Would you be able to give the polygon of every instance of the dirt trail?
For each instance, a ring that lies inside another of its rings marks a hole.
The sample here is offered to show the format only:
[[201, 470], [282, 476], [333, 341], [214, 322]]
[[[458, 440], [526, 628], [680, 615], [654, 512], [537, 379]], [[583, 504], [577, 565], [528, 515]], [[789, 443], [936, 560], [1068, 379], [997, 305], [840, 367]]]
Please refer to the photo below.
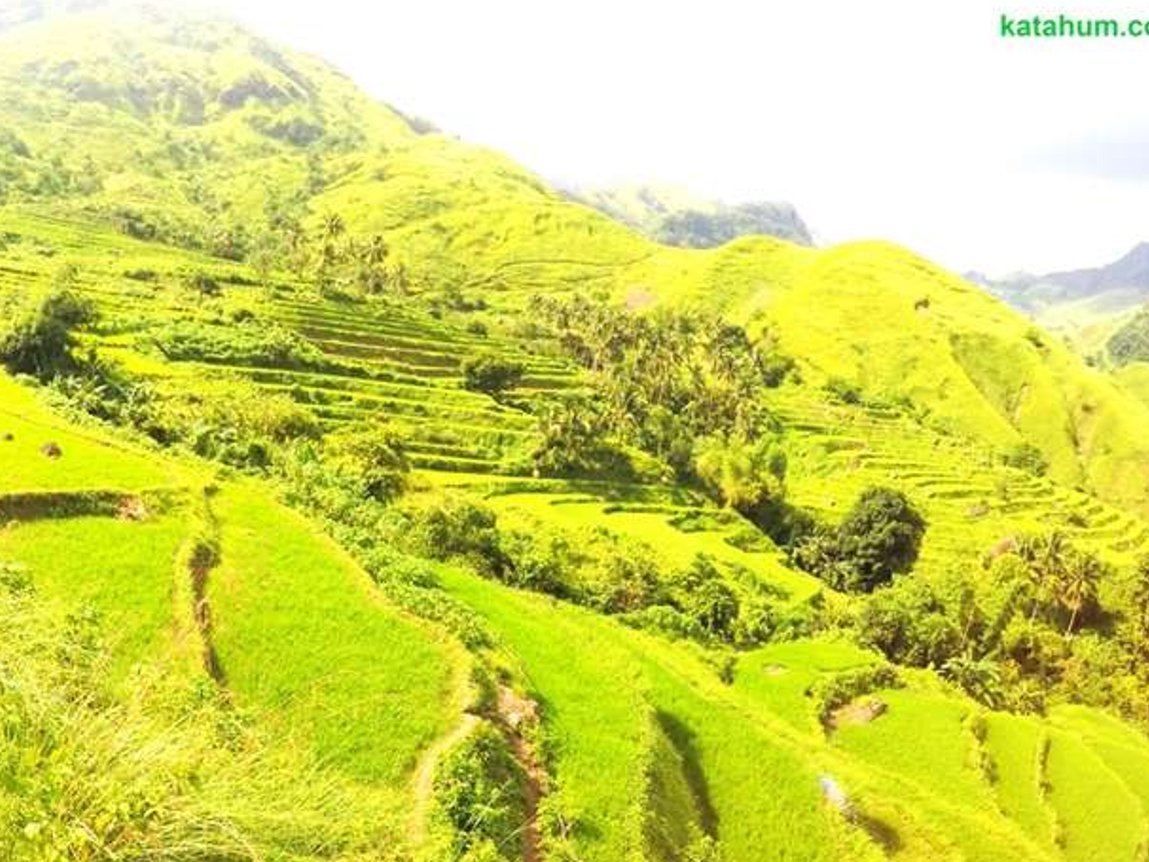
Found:
[[539, 719], [537, 704], [533, 701], [519, 696], [507, 686], [500, 686], [498, 691], [497, 706], [499, 724], [525, 777], [525, 821], [522, 828], [524, 862], [539, 862], [543, 859], [542, 848], [542, 836], [539, 823], [539, 807], [546, 790], [546, 774], [533, 742], [525, 732], [528, 728], [537, 724]]
[[433, 787], [436, 768], [445, 754], [458, 745], [472, 732], [480, 719], [476, 715], [464, 712], [456, 726], [448, 733], [438, 739], [425, 750], [420, 758], [415, 772], [413, 786], [414, 801], [409, 828], [409, 834], [412, 844], [416, 847], [422, 846], [428, 838], [428, 825], [433, 799]]
[[212, 635], [213, 629], [211, 606], [206, 594], [208, 579], [211, 571], [218, 563], [218, 556], [210, 546], [197, 542], [193, 550], [188, 564], [192, 595], [194, 619], [201, 643], [203, 668], [220, 687], [226, 686], [226, 678], [215, 649]]
[[[190, 525], [188, 534], [176, 564], [176, 636], [186, 649], [194, 649], [203, 670], [222, 688], [226, 688], [226, 676], [215, 649], [213, 639], [213, 615], [208, 593], [208, 585], [213, 572], [220, 565], [219, 528], [211, 508], [209, 488], [198, 490], [190, 502]], [[134, 510], [125, 513], [124, 517], [133, 516], [138, 513]]]
[[[492, 722], [504, 736], [525, 778], [524, 794], [525, 818], [521, 828], [524, 862], [543, 862], [542, 837], [538, 816], [540, 803], [546, 791], [546, 774], [533, 742], [526, 730], [539, 722], [536, 702], [519, 696], [508, 686], [499, 686]], [[415, 848], [424, 846], [429, 838], [428, 826], [434, 799], [434, 781], [436, 770], [443, 757], [456, 746], [460, 745], [483, 719], [475, 714], [464, 712], [456, 726], [426, 749], [419, 760], [413, 779], [414, 802], [409, 825], [409, 839]]]

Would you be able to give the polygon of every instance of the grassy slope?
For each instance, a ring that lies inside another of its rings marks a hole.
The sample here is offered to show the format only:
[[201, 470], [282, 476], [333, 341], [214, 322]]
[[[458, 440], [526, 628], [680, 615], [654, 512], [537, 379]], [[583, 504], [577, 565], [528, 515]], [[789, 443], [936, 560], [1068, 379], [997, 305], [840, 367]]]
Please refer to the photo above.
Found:
[[[675, 747], [685, 764], [683, 771], [694, 797], [694, 817], [720, 837], [730, 860], [752, 860], [767, 845], [777, 859], [835, 859], [840, 842], [831, 819], [819, 806], [816, 782], [791, 751], [778, 749], [766, 730], [740, 719], [736, 710], [706, 692], [719, 686], [711, 671], [674, 655], [676, 649], [632, 634], [588, 612], [493, 584], [454, 570], [442, 575], [448, 590], [481, 613], [520, 664], [548, 719], [555, 747], [555, 774], [562, 804], [577, 813], [574, 850], [587, 860], [638, 859], [642, 850], [643, 818], [659, 816], [663, 800], [648, 797], [644, 773], [657, 745], [650, 720]], [[596, 691], [594, 700], [587, 699], [586, 691]], [[583, 647], [572, 653], [572, 641]]]
[[[5, 128], [24, 142], [31, 156], [17, 165], [32, 174], [53, 160], [98, 182], [96, 190], [86, 189], [84, 205], [91, 209], [130, 207], [197, 225], [243, 219], [261, 211], [268, 194], [287, 194], [307, 178], [306, 158], [300, 147], [259, 129], [260, 118], [292, 120], [315, 129], [321, 140], [342, 141], [355, 129], [343, 146], [366, 141], [398, 143], [415, 137], [403, 118], [363, 96], [347, 78], [315, 59], [281, 50], [224, 20], [208, 17], [182, 18], [153, 10], [140, 14], [101, 10], [57, 16], [0, 35], [0, 85], [11, 95], [4, 107]], [[124, 160], [124, 139], [135, 142], [135, 158]]]
[[577, 205], [561, 202], [499, 156], [444, 140], [420, 139], [400, 153], [381, 158], [379, 168], [364, 167], [315, 201], [318, 209], [344, 212], [357, 228], [383, 230], [428, 285], [451, 283], [486, 291], [493, 302], [512, 308], [526, 291], [602, 290], [640, 306], [658, 300], [712, 308], [745, 323], [775, 328], [784, 350], [804, 361], [812, 383], [838, 376], [858, 382], [871, 397], [911, 400], [936, 427], [958, 431], [1004, 451], [1025, 438], [1042, 448], [1059, 480], [1072, 484], [1084, 482], [1116, 502], [1142, 506], [1147, 483], [1146, 446], [1136, 431], [1149, 415], [1102, 374], [1088, 369], [1067, 348], [982, 291], [893, 245], [863, 242], [818, 252], [774, 240], [749, 237], [714, 251], [692, 252], [655, 246]]
[[[901, 249], [882, 243], [859, 243], [819, 252], [761, 238], [743, 239], [718, 250], [697, 253], [659, 247], [590, 209], [563, 201], [531, 175], [500, 155], [438, 136], [415, 137], [397, 115], [371, 105], [346, 81], [317, 63], [271, 48], [217, 21], [182, 30], [160, 20], [127, 40], [154, 57], [156, 81], [148, 81], [142, 106], [127, 98], [111, 48], [77, 43], [78, 25], [107, 21], [101, 12], [94, 17], [12, 31], [5, 38], [19, 44], [5, 67], [10, 82], [51, 34], [56, 51], [74, 54], [81, 72], [99, 83], [100, 98], [77, 107], [75, 80], [41, 68], [32, 88], [39, 102], [58, 107], [35, 112], [28, 101], [16, 102], [12, 128], [46, 129], [45, 112], [70, 134], [143, 137], [159, 150], [179, 121], [160, 108], [190, 87], [206, 105], [202, 123], [176, 130], [231, 156], [211, 160], [213, 196], [238, 220], [258, 220], [270, 188], [300, 188], [303, 151], [254, 130], [252, 117], [262, 111], [285, 117], [298, 110], [323, 123], [333, 140], [323, 160], [327, 189], [310, 202], [311, 213], [340, 212], [353, 232], [382, 231], [418, 286], [440, 288], [450, 283], [485, 292], [510, 308], [525, 291], [599, 288], [641, 303], [654, 299], [712, 306], [740, 320], [775, 326], [785, 349], [806, 362], [813, 382], [830, 375], [855, 379], [876, 397], [911, 399], [933, 422], [1005, 449], [1024, 437], [1042, 447], [1061, 481], [1087, 484], [1115, 502], [1142, 507], [1149, 478], [1142, 428], [1149, 412], [1046, 335], [1027, 340], [1028, 322], [985, 294]], [[181, 166], [165, 158], [154, 162], [148, 184], [172, 180], [186, 199], [183, 176], [204, 176], [206, 165]], [[237, 106], [225, 95], [237, 82], [274, 93]], [[295, 174], [286, 176], [252, 167], [261, 158], [291, 162]], [[252, 175], [277, 178], [266, 190], [248, 189]], [[71, 140], [67, 150], [79, 152], [88, 144]]]
[[[1060, 736], [1066, 760], [1100, 758], [1091, 764], [1079, 761], [1097, 800], [1114, 799], [1124, 820], [1063, 811], [1074, 791], [1064, 785], [1060, 758], [1052, 773], [1062, 791], [1051, 790], [1051, 800], [1077, 847], [1106, 848], [1107, 858], [1130, 858], [1145, 825], [1132, 788], [1142, 785], [1133, 770], [1120, 766], [1122, 749], [1099, 754], [1083, 749], [1089, 739], [1080, 728], [1053, 730], [1040, 720], [991, 715], [987, 751], [999, 770], [992, 780], [977, 768], [979, 744], [966, 723], [973, 705], [927, 684], [881, 694], [890, 712], [872, 724], [847, 727], [827, 741], [813, 717], [805, 690], [820, 674], [871, 662], [874, 658], [842, 643], [800, 642], [769, 647], [742, 658], [735, 688], [726, 687], [688, 651], [621, 628], [576, 608], [498, 586], [453, 569], [441, 576], [450, 592], [480, 612], [528, 679], [554, 740], [554, 772], [563, 804], [578, 813], [574, 847], [583, 859], [632, 858], [640, 828], [633, 802], [644, 786], [644, 766], [660, 746], [647, 727], [651, 712], [676, 751], [694, 802], [689, 817], [720, 835], [728, 860], [758, 859], [767, 846], [773, 859], [868, 858], [879, 840], [906, 859], [1061, 859], [1039, 795], [1035, 740], [1006, 733], [1020, 726]], [[843, 829], [818, 802], [817, 777], [827, 772], [845, 783], [864, 813], [857, 831]], [[1120, 732], [1089, 710], [1080, 710], [1078, 722], [1095, 731]], [[654, 819], [682, 802], [650, 796], [646, 816]], [[1146, 742], [1129, 733], [1118, 738], [1139, 758], [1149, 751]], [[568, 647], [574, 638], [588, 647], [573, 654]], [[1126, 781], [1111, 782], [1118, 769], [1130, 775]], [[584, 696], [592, 687], [598, 694], [593, 705]]]
[[[43, 409], [32, 394], [6, 376], [0, 376], [0, 437], [11, 433], [11, 440], [0, 439], [0, 465], [5, 492], [28, 491], [70, 492], [106, 490], [135, 491], [166, 486], [172, 482], [171, 470], [158, 461], [129, 450], [102, 433], [67, 425]], [[41, 451], [43, 446], [55, 442], [63, 453], [59, 459], [47, 458]]]
[[185, 537], [186, 523], [176, 514], [141, 523], [94, 517], [19, 523], [0, 533], [0, 558], [26, 566], [40, 593], [56, 602], [60, 608], [73, 609], [77, 603], [90, 605], [100, 614], [107, 629], [116, 661], [115, 675], [123, 676], [128, 669], [164, 652], [170, 641], [173, 611], [171, 598], [176, 557]]
[[[285, 804], [307, 795], [310, 781], [316, 793], [338, 786], [357, 797], [329, 831], [352, 830], [366, 846], [394, 846], [405, 832], [411, 780], [419, 753], [458, 720], [465, 692], [466, 662], [460, 648], [385, 604], [359, 568], [297, 515], [272, 502], [268, 488], [225, 484], [211, 498], [220, 539], [222, 565], [209, 573], [208, 587], [214, 640], [228, 690], [257, 732], [267, 737], [272, 758], [294, 764], [295, 774], [281, 789]], [[22, 565], [57, 618], [86, 605], [99, 611], [112, 657], [110, 678], [126, 701], [138, 697], [139, 673], [186, 674], [183, 622], [193, 614], [182, 549], [190, 536], [204, 531], [190, 492], [170, 483], [174, 477], [191, 484], [199, 472], [68, 425], [8, 377], [0, 377], [0, 390], [30, 428], [49, 429], [70, 458], [73, 440], [91, 440], [85, 469], [121, 490], [168, 480], [172, 508], [153, 511], [141, 522], [96, 516], [17, 521], [0, 532], [0, 561]], [[29, 481], [70, 495], [73, 483], [60, 484], [53, 474], [15, 470], [28, 453], [0, 448], [0, 496], [30, 490]], [[262, 782], [231, 775], [241, 783], [230, 791], [243, 797], [245, 780], [255, 794]], [[339, 848], [317, 848], [312, 858], [324, 858]], [[314, 833], [316, 842], [327, 841], [325, 828]]]
[[266, 500], [266, 491], [228, 486], [210, 502], [221, 529], [221, 566], [211, 577], [209, 591], [216, 619], [215, 641], [228, 681], [243, 705], [257, 706], [286, 730], [306, 740], [322, 758], [357, 778], [396, 787], [412, 772], [418, 752], [453, 723], [462, 707], [459, 696], [461, 659], [422, 626], [399, 615], [382, 603], [363, 573], [303, 520]]

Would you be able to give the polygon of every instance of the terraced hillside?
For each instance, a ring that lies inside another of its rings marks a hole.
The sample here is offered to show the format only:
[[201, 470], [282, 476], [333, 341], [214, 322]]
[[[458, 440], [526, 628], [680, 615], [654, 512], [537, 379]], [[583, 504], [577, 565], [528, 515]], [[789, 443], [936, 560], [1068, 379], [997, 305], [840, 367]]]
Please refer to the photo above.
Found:
[[[481, 617], [511, 677], [523, 680], [540, 709], [550, 754], [545, 799], [566, 823], [561, 844], [583, 859], [666, 859], [716, 838], [728, 859], [757, 859], [765, 846], [777, 859], [1135, 858], [1149, 824], [1139, 763], [1149, 762], [1149, 746], [1141, 735], [1088, 709], [1066, 707], [1041, 720], [985, 711], [924, 675], [905, 674], [902, 687], [875, 689], [887, 712], [876, 720], [842, 711], [827, 728], [819, 722], [810, 693], [820, 679], [879, 666], [879, 657], [840, 641], [807, 640], [768, 646], [740, 656], [730, 684], [723, 683], [697, 649], [633, 631], [586, 611], [493, 584], [461, 569], [442, 568], [441, 587]], [[285, 514], [254, 484], [220, 484], [203, 497], [204, 470], [140, 452], [100, 433], [69, 426], [43, 409], [30, 393], [4, 381], [5, 468], [38, 466], [24, 481], [6, 481], [3, 498], [10, 522], [0, 539], [0, 558], [22, 565], [53, 619], [84, 605], [102, 613], [112, 660], [108, 678], [121, 699], [152, 674], [176, 672], [190, 683], [209, 672], [227, 705], [246, 714], [252, 741], [289, 760], [326, 794], [323, 835], [288, 834], [274, 812], [253, 820], [226, 810], [226, 825], [293, 859], [306, 845], [324, 857], [401, 838], [410, 804], [400, 792], [420, 750], [462, 718], [466, 702], [455, 697], [462, 650], [390, 609], [350, 564], [303, 520]], [[827, 777], [849, 789], [853, 814], [846, 820], [822, 800], [818, 781]], [[102, 489], [63, 479], [64, 469], [81, 459], [99, 468], [110, 484]], [[336, 812], [353, 798], [356, 818], [373, 812], [373, 828], [350, 836]], [[205, 530], [218, 534], [218, 556], [204, 572], [197, 561]], [[56, 442], [63, 454], [54, 460], [28, 449], [39, 441]], [[285, 804], [316, 801], [301, 788], [278, 798]], [[51, 496], [51, 508], [29, 504], [31, 490]], [[95, 504], [115, 494], [120, 502], [108, 510]], [[211, 782], [187, 795], [215, 793]], [[94, 811], [66, 809], [82, 820]], [[293, 579], [308, 572], [304, 591]]]
[[926, 512], [931, 524], [918, 567], [940, 569], [968, 558], [971, 547], [986, 552], [1005, 537], [1052, 528], [1061, 529], [1076, 542], [1118, 562], [1127, 562], [1145, 552], [1149, 534], [1143, 520], [1086, 494], [1020, 468], [1004, 465], [991, 449], [969, 445], [959, 437], [936, 433], [889, 406], [845, 405], [810, 396], [809, 391], [795, 388], [779, 391], [770, 404], [799, 441], [797, 461], [803, 468], [792, 472], [791, 495], [804, 506], [832, 518], [845, 510], [861, 489], [878, 481], [890, 482], [904, 489]]
[[[569, 202], [506, 157], [438, 135], [417, 135], [398, 115], [361, 97], [346, 80], [312, 60], [291, 55], [216, 19], [181, 23], [150, 12], [145, 27], [98, 10], [8, 30], [1, 78], [19, 95], [6, 110], [5, 123], [12, 131], [9, 202], [50, 200], [69, 216], [98, 217], [136, 235], [160, 238], [231, 258], [279, 253], [283, 232], [320, 228], [327, 215], [338, 214], [352, 236], [381, 235], [412, 292], [479, 291], [490, 306], [521, 315], [525, 297], [538, 292], [596, 291], [642, 305], [657, 301], [719, 309], [736, 321], [774, 328], [784, 348], [821, 377], [845, 377], [882, 400], [907, 399], [937, 423], [1005, 449], [1023, 439], [1041, 447], [1057, 479], [1086, 487], [1123, 507], [1142, 507], [1147, 486], [1144, 407], [1019, 316], [969, 284], [894, 246], [873, 242], [819, 251], [752, 237], [704, 253], [659, 246], [588, 208]], [[141, 93], [129, 87], [111, 52], [82, 37], [94, 29], [134, 57], [155, 53], [156, 72]], [[139, 137], [145, 158], [125, 167], [110, 160], [110, 142]], [[30, 96], [52, 107], [60, 133], [46, 137]], [[63, 72], [29, 59], [68, 54], [77, 69]], [[58, 187], [33, 177], [54, 172], [74, 179]], [[94, 171], [76, 160], [79, 152], [96, 153]], [[187, 100], [203, 107], [193, 117], [178, 109]]]
[[0, 643], [0, 856], [26, 862], [53, 859], [740, 862], [771, 860], [1143, 860], [1149, 841], [1149, 661], [1149, 452], [1135, 366], [1115, 381], [972, 286], [897, 247], [873, 242], [817, 251], [759, 237], [700, 252], [661, 246], [558, 194], [505, 157], [418, 129], [318, 61], [281, 50], [221, 19], [151, 10], [126, 15], [94, 6], [2, 31], [0, 114], [0, 361], [19, 377], [0, 371], [0, 626], [21, 634]]
[[[393, 847], [405, 842], [414, 771], [421, 753], [458, 720], [466, 693], [467, 660], [462, 650], [428, 627], [387, 605], [340, 550], [271, 500], [265, 489], [217, 483], [202, 466], [176, 463], [121, 443], [102, 432], [70, 426], [45, 410], [34, 396], [5, 377], [0, 380], [0, 457], [4, 478], [0, 488], [0, 561], [28, 583], [45, 628], [83, 634], [85, 647], [98, 650], [91, 704], [80, 691], [37, 705], [35, 689], [6, 691], [5, 786], [0, 809], [5, 858], [22, 859], [66, 849], [66, 859], [123, 848], [181, 853], [218, 851], [222, 859], [259, 854], [300, 858], [337, 848], [346, 853]], [[95, 711], [94, 721], [128, 721], [118, 740], [66, 724], [83, 709]], [[86, 770], [102, 758], [113, 758], [116, 795], [104, 796]], [[6, 674], [22, 672], [10, 647], [2, 659]], [[119, 803], [156, 809], [139, 821]], [[219, 702], [220, 717], [206, 707]], [[41, 738], [56, 721], [57, 733]]]
[[[462, 388], [459, 367], [469, 357], [498, 353], [518, 359], [528, 370], [515, 394], [521, 399], [571, 394], [585, 385], [574, 365], [496, 330], [494, 335], [470, 327], [474, 313], [447, 314], [394, 300], [365, 304], [322, 299], [288, 278], [263, 288], [245, 268], [126, 238], [97, 225], [82, 227], [46, 217], [21, 214], [8, 220], [8, 290], [13, 296], [29, 282], [48, 283], [63, 266], [76, 265], [78, 287], [105, 312], [100, 331], [91, 338], [100, 353], [151, 380], [205, 379], [250, 381], [261, 390], [296, 400], [331, 430], [379, 417], [400, 433], [412, 464], [430, 486], [478, 493], [510, 517], [541, 521], [567, 532], [591, 527], [665, 546], [674, 561], [705, 553], [748, 568], [799, 601], [818, 591], [819, 583], [784, 566], [784, 555], [760, 535], [756, 552], [741, 551], [728, 541], [750, 525], [696, 493], [667, 488], [657, 479], [641, 485], [531, 478], [529, 453], [537, 441], [536, 419], [523, 410]], [[1002, 464], [998, 450], [957, 433], [943, 433], [902, 406], [849, 405], [811, 386], [787, 386], [770, 395], [769, 409], [783, 423], [791, 466], [787, 491], [794, 502], [832, 521], [842, 515], [861, 490], [876, 483], [901, 487], [926, 511], [931, 525], [918, 567], [924, 571], [961, 567], [1011, 536], [1056, 526], [1084, 547], [1125, 565], [1144, 551], [1149, 532], [1139, 518], [1074, 489]], [[151, 332], [182, 316], [227, 322], [237, 309], [295, 332], [335, 366], [314, 370], [279, 367], [257, 359], [237, 361], [175, 361], [156, 349]], [[186, 286], [184, 274], [194, 266], [230, 285], [220, 297], [206, 301]], [[144, 283], [120, 262], [128, 258], [148, 272]]]

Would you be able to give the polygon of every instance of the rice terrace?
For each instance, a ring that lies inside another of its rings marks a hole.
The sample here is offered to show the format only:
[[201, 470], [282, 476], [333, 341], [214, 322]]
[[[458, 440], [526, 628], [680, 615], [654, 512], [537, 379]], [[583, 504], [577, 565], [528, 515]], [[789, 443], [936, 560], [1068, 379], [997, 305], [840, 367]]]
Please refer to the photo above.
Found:
[[650, 188], [589, 191], [564, 186], [375, 99], [318, 56], [293, 50], [224, 15], [166, 3], [0, 2], [0, 860], [214, 862], [817, 862], [900, 860], [1144, 862], [1149, 855], [1149, 425], [1149, 269], [1120, 266], [1121, 278], [992, 280], [960, 275], [887, 240], [818, 241], [789, 205], [695, 202]]

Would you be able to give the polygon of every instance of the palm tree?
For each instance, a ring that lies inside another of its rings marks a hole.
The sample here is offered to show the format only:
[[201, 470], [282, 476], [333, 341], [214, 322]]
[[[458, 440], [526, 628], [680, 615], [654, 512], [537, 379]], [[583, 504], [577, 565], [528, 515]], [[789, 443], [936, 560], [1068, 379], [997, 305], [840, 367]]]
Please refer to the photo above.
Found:
[[949, 659], [943, 666], [941, 674], [955, 682], [968, 694], [976, 700], [994, 709], [1001, 709], [1004, 698], [1000, 669], [996, 662], [986, 659], [975, 659], [970, 653]]
[[362, 288], [369, 293], [380, 293], [386, 284], [386, 272], [385, 267], [389, 250], [383, 237], [376, 233], [361, 249], [359, 253], [360, 265], [360, 280]]
[[302, 278], [307, 265], [307, 234], [300, 222], [294, 219], [284, 226], [287, 247], [294, 264], [297, 277]]
[[1072, 633], [1081, 610], [1097, 600], [1099, 584], [1104, 572], [1101, 562], [1093, 554], [1079, 553], [1069, 554], [1060, 573], [1059, 584], [1059, 601], [1071, 613], [1066, 630], [1066, 637]]
[[1049, 597], [1052, 587], [1060, 581], [1066, 565], [1066, 558], [1070, 550], [1063, 534], [1058, 531], [1039, 537], [1025, 536], [1018, 539], [1016, 543], [1016, 554], [1026, 565], [1026, 569], [1033, 592], [1030, 616], [1030, 622], [1034, 622], [1043, 600]]
[[321, 233], [322, 239], [326, 242], [333, 243], [346, 232], [346, 226], [342, 216], [337, 213], [329, 213], [324, 216]]
[[321, 244], [320, 255], [316, 275], [317, 281], [321, 290], [326, 289], [332, 281], [331, 269], [340, 261], [341, 255], [338, 246], [338, 239], [344, 235], [346, 228], [343, 218], [338, 213], [328, 213], [323, 218], [320, 234]]
[[363, 251], [363, 255], [365, 262], [374, 267], [380, 267], [385, 263], [389, 250], [383, 236], [379, 234], [376, 234], [371, 237]]

